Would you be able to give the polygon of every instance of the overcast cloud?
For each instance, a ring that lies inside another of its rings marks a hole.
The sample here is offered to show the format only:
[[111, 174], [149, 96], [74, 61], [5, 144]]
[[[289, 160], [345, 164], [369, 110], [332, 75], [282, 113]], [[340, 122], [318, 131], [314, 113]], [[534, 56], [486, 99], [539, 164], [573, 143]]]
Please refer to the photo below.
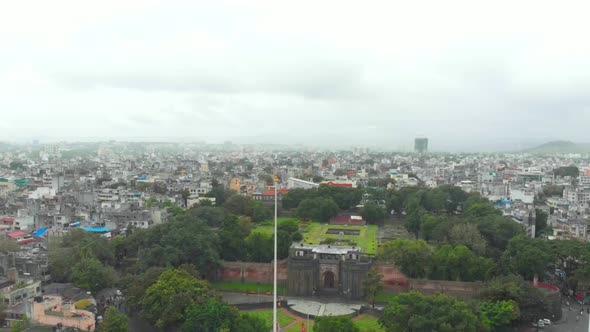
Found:
[[408, 148], [416, 136], [428, 136], [434, 150], [490, 149], [554, 139], [590, 142], [587, 129], [590, 122], [590, 44], [588, 40], [590, 3], [586, 1], [331, 1], [100, 1], [11, 1], [0, 4], [0, 141], [40, 138], [158, 138], [218, 141], [356, 145]]

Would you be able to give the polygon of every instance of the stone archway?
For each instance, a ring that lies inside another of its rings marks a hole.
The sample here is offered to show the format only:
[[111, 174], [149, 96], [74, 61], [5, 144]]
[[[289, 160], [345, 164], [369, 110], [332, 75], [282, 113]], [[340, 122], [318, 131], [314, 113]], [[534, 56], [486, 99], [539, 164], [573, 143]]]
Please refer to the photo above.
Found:
[[327, 271], [324, 273], [323, 282], [324, 288], [334, 288], [335, 286], [335, 274], [331, 271]]

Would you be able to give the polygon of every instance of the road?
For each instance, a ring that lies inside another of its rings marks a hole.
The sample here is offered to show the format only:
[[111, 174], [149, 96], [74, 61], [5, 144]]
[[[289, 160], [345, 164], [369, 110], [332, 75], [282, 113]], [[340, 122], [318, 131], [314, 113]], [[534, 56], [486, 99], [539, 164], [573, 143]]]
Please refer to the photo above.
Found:
[[[563, 314], [563, 319], [551, 326], [547, 326], [543, 329], [539, 331], [572, 332], [590, 332], [590, 316], [587, 312], [588, 305], [583, 310], [583, 315], [580, 315], [579, 305], [574, 305], [571, 310], [571, 312], [567, 306], [562, 306]], [[579, 321], [575, 318], [580, 316]]]

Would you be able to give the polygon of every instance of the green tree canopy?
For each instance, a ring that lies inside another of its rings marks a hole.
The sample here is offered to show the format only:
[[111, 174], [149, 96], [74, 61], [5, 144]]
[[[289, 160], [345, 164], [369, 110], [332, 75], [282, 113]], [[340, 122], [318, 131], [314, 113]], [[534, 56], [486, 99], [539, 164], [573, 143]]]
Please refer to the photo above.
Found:
[[215, 299], [209, 299], [205, 302], [200, 304], [198, 303], [194, 303], [187, 308], [184, 322], [181, 327], [180, 332], [192, 332], [201, 331], [205, 332], [210, 331], [220, 331], [224, 329], [229, 330], [239, 315], [237, 309]]
[[361, 211], [361, 214], [364, 220], [365, 220], [370, 224], [375, 224], [383, 221], [387, 215], [386, 210], [381, 206], [373, 202], [369, 202], [365, 204]]
[[365, 279], [362, 284], [362, 288], [364, 295], [365, 293], [365, 298], [372, 306], [374, 309], [376, 297], [383, 288], [381, 281], [383, 277], [374, 266], [369, 271]]
[[118, 311], [115, 307], [108, 307], [108, 309], [106, 310], [103, 322], [97, 327], [97, 332], [128, 332], [129, 330], [128, 325], [128, 321], [127, 316]]
[[490, 302], [484, 301], [479, 304], [479, 310], [483, 324], [494, 331], [499, 331], [504, 330], [514, 321], [519, 319], [520, 315], [517, 302], [511, 301], [504, 301]]
[[547, 243], [538, 239], [532, 239], [525, 236], [520, 236], [512, 239], [509, 243], [507, 248], [502, 257], [502, 263], [509, 271], [520, 275], [528, 280], [532, 280], [535, 275], [542, 277], [547, 267], [552, 260], [552, 257], [548, 249]]
[[397, 239], [393, 241], [385, 243], [379, 252], [379, 259], [384, 262], [393, 263], [400, 267], [401, 271], [409, 277], [412, 278], [423, 278], [427, 276], [432, 257], [432, 250], [425, 241], [421, 240], [415, 241], [401, 239]]
[[266, 323], [264, 319], [260, 317], [247, 314], [241, 314], [233, 323], [231, 331], [250, 332], [254, 332], [267, 331], [271, 330], [271, 326]]
[[390, 302], [384, 309], [381, 317], [378, 321], [387, 331], [440, 332], [480, 331], [482, 324], [477, 316], [471, 308], [464, 302], [442, 294], [438, 294], [433, 296], [425, 296], [416, 292], [411, 292], [398, 295], [392, 298]]
[[196, 278], [186, 271], [179, 269], [169, 269], [162, 273], [156, 282], [147, 289], [141, 304], [143, 317], [154, 324], [159, 328], [163, 329], [167, 329], [177, 325], [185, 319], [185, 313], [187, 308], [194, 304], [202, 304], [207, 302], [208, 300], [216, 297], [208, 282]]
[[316, 318], [313, 328], [313, 332], [360, 332], [359, 328], [355, 326], [351, 318], [346, 316], [335, 317], [325, 316], [321, 316]]
[[338, 213], [338, 207], [332, 198], [323, 198], [313, 199], [309, 198], [302, 201], [299, 205], [295, 213], [298, 217], [306, 219], [311, 219], [322, 222], [329, 222], [330, 218], [335, 217]]

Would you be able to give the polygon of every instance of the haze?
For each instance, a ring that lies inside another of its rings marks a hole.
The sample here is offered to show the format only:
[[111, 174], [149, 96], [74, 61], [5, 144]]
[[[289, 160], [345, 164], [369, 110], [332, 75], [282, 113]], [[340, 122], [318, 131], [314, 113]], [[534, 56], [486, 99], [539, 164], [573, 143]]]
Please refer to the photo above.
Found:
[[485, 3], [470, 1], [267, 1], [123, 1], [13, 1], [0, 5], [0, 141], [106, 138], [188, 140], [330, 145], [364, 145], [397, 148], [410, 147], [415, 136], [429, 136], [432, 150], [510, 149], [516, 146], [558, 139], [587, 142], [586, 128], [590, 118], [590, 45], [587, 41], [589, 2], [494, 1]]

